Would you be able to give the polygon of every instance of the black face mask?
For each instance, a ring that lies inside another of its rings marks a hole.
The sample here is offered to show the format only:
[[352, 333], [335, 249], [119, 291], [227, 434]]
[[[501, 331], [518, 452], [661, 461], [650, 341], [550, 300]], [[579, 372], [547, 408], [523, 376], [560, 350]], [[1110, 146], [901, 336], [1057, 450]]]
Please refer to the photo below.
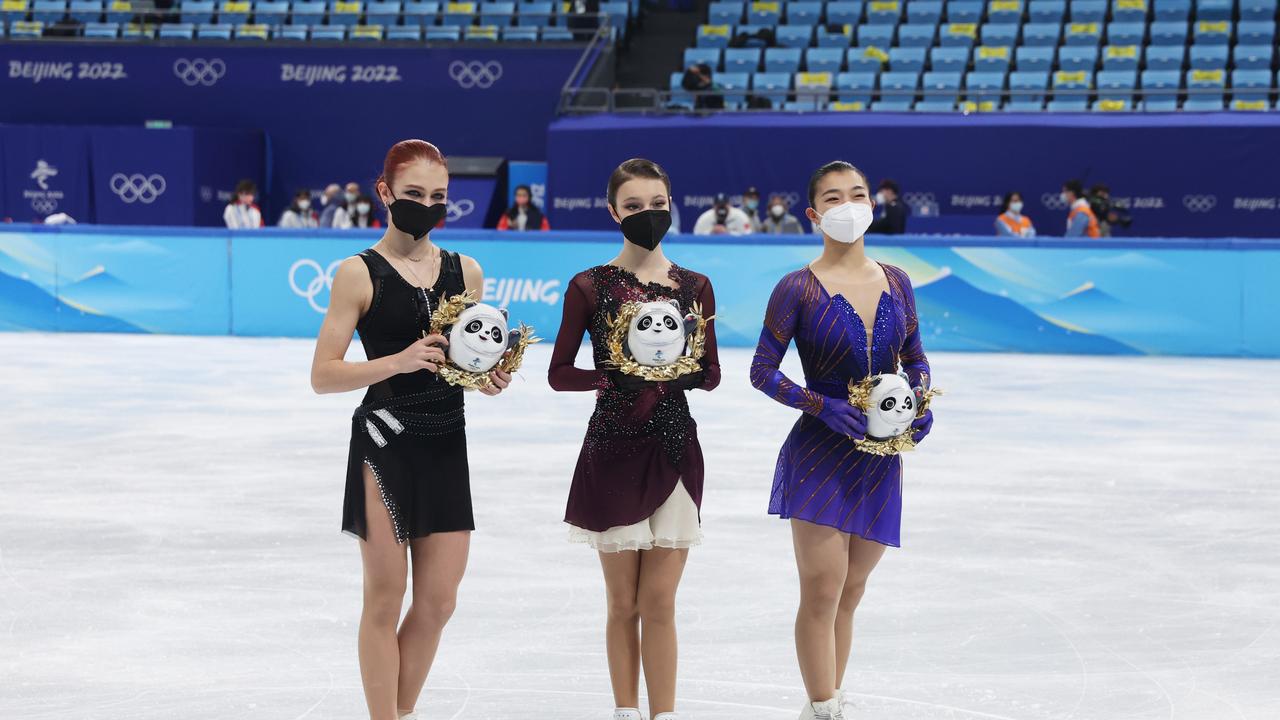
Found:
[[447, 213], [447, 203], [441, 203], [430, 205], [424, 205], [415, 201], [406, 199], [395, 199], [389, 207], [392, 222], [396, 228], [412, 236], [415, 241], [419, 241], [438, 225]]
[[654, 250], [662, 240], [672, 224], [672, 217], [670, 211], [664, 210], [645, 210], [626, 217], [621, 222], [621, 230], [627, 240], [649, 251]]

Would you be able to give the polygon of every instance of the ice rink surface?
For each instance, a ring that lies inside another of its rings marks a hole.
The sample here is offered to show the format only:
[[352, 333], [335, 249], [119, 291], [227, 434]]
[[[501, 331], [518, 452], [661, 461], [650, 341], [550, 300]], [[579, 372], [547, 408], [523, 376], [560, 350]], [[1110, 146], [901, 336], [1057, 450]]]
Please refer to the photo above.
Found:
[[[935, 382], [950, 393], [935, 402], [935, 433], [906, 461], [903, 548], [889, 551], [873, 575], [856, 622], [854, 653], [844, 687], [855, 697], [858, 720], [1273, 720], [1280, 711], [1280, 361], [932, 354]], [[365, 716], [355, 651], [361, 580], [357, 541], [338, 532], [350, 414], [359, 395], [316, 396], [309, 390], [310, 341], [146, 336], [0, 334], [0, 717], [4, 720], [359, 720]], [[419, 707], [430, 720], [580, 720], [609, 718], [612, 706], [603, 643], [604, 597], [598, 562], [591, 550], [566, 542], [563, 505], [593, 397], [550, 392], [545, 380], [548, 347], [534, 347], [513, 390], [498, 398], [468, 396], [469, 439], [477, 530], [456, 613]], [[707, 461], [703, 545], [693, 549], [678, 600], [680, 711], [687, 720], [782, 720], [795, 718], [804, 699], [791, 637], [798, 592], [788, 526], [765, 513], [776, 452], [796, 415], [749, 387], [746, 350], [728, 350], [720, 389], [692, 398]]]

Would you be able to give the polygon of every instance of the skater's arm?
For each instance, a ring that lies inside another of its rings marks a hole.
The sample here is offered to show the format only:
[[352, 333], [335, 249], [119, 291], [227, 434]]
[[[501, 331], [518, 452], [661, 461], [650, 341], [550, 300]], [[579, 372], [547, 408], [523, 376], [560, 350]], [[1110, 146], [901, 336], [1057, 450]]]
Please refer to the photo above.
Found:
[[[719, 385], [721, 378], [721, 370], [718, 358], [718, 350], [714, 321], [709, 321], [706, 326], [704, 355], [700, 362], [704, 375], [704, 379], [699, 388], [710, 392]], [[698, 301], [704, 318], [712, 318], [716, 311], [715, 297], [709, 277], [699, 292]]]
[[916, 304], [910, 279], [905, 272], [896, 271], [905, 302], [904, 315], [906, 326], [906, 336], [899, 354], [899, 360], [912, 388], [919, 387], [928, 390], [931, 386], [930, 367], [923, 348], [916, 309]]
[[564, 297], [563, 315], [554, 346], [548, 373], [549, 384], [556, 391], [587, 391], [600, 389], [609, 385], [604, 371], [580, 369], [574, 366], [591, 311], [585, 294], [576, 279], [568, 284]]
[[345, 357], [358, 321], [372, 301], [372, 284], [364, 264], [360, 258], [350, 258], [342, 263], [335, 275], [328, 309], [317, 339], [311, 374], [311, 382], [314, 392], [323, 393], [345, 392], [367, 387], [397, 374], [425, 369], [434, 372], [444, 359], [443, 347], [448, 341], [439, 335], [430, 335], [415, 342], [400, 353], [368, 361], [346, 361]]
[[793, 382], [780, 369], [780, 365], [798, 324], [799, 314], [804, 306], [805, 293], [812, 292], [812, 286], [802, 278], [793, 274], [783, 278], [775, 288], [768, 303], [763, 327], [751, 368], [750, 376], [752, 385], [778, 402], [817, 416], [823, 408], [823, 396]]

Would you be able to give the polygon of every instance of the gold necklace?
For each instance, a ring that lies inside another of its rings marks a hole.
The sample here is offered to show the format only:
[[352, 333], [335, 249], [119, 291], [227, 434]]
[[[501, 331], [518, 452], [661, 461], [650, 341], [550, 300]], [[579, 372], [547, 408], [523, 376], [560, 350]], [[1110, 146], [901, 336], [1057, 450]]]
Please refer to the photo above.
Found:
[[[410, 262], [419, 262], [422, 258], [416, 260], [406, 255], [399, 258], [415, 280], [419, 289], [426, 290], [425, 286], [414, 270]], [[440, 252], [438, 246], [432, 254], [432, 270], [434, 271], [440, 259]]]

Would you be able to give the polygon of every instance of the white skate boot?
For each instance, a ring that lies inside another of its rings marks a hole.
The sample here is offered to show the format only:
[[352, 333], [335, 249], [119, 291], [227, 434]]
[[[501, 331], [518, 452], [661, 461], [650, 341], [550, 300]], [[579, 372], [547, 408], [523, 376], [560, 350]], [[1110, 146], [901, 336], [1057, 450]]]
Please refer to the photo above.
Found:
[[844, 720], [844, 716], [840, 705], [839, 697], [835, 697], [824, 701], [807, 703], [803, 709], [801, 714], [799, 720]]
[[613, 716], [613, 720], [644, 720], [644, 719], [639, 710], [634, 708], [615, 708]]
[[653, 718], [653, 720], [680, 720], [675, 712], [663, 712], [665, 713], [660, 713]]

